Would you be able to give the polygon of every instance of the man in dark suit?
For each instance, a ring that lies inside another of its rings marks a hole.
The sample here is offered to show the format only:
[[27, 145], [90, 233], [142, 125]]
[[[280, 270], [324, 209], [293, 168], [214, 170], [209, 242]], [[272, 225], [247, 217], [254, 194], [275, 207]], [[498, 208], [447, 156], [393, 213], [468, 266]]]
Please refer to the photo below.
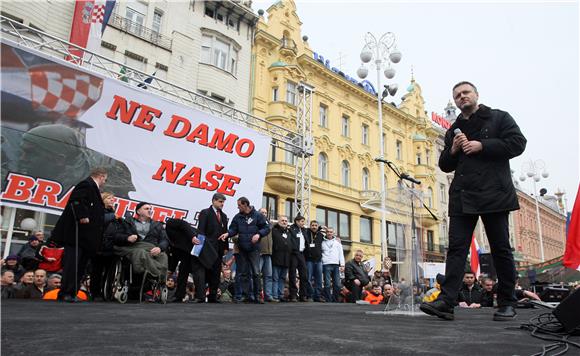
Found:
[[103, 225], [105, 209], [99, 189], [107, 180], [107, 171], [102, 168], [96, 168], [91, 173], [89, 177], [76, 185], [72, 192], [65, 209], [56, 224], [51, 236], [54, 241], [64, 246], [62, 283], [58, 298], [65, 301], [73, 302], [77, 301], [76, 295], [88, 262], [100, 248], [103, 235]]
[[166, 231], [171, 244], [172, 254], [177, 263], [180, 262], [179, 267], [179, 271], [177, 279], [177, 283], [174, 302], [183, 302], [186, 294], [186, 287], [188, 278], [191, 271], [191, 264], [192, 260], [191, 251], [193, 247], [193, 237], [197, 236], [197, 231], [187, 221], [180, 219], [168, 219], [166, 223]]
[[[194, 281], [196, 289], [196, 302], [204, 302], [205, 298], [205, 285], [207, 280], [209, 287], [208, 303], [217, 303], [217, 291], [220, 281], [221, 263], [224, 252], [228, 248], [227, 243], [227, 237], [220, 238], [220, 236], [227, 232], [228, 220], [227, 216], [222, 210], [226, 197], [220, 193], [215, 193], [212, 198], [212, 205], [208, 208], [201, 211], [199, 215], [198, 224], [198, 234], [205, 236], [204, 246], [199, 257], [192, 256], [192, 271], [194, 275]], [[198, 237], [193, 237], [192, 241], [196, 245], [200, 243]]]

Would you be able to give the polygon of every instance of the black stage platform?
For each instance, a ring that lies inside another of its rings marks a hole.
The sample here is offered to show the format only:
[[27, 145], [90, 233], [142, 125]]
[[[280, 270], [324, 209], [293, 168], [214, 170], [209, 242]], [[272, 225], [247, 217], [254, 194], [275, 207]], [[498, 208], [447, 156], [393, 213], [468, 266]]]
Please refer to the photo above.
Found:
[[[382, 306], [345, 304], [292, 303], [258, 305], [248, 304], [133, 304], [99, 303], [65, 304], [52, 302], [17, 300], [6, 300], [1, 304], [1, 355], [248, 355], [252, 354], [273, 355], [324, 355], [328, 354], [353, 355], [530, 355], [541, 351], [544, 342], [532, 337], [525, 330], [505, 330], [507, 326], [515, 327], [546, 310], [532, 309], [519, 310], [518, 318], [512, 322], [492, 322], [493, 309], [475, 310], [456, 310], [456, 320], [450, 322], [427, 316], [369, 315], [365, 311], [382, 311]], [[574, 354], [578, 351], [572, 349], [568, 354]]]

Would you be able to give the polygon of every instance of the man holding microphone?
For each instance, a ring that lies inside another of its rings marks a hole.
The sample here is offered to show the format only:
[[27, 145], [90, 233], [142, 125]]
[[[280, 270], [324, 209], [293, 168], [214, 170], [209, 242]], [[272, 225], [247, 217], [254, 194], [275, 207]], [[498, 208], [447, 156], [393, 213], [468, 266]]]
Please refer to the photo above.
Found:
[[453, 100], [462, 113], [445, 134], [445, 147], [439, 159], [439, 165], [442, 171], [447, 173], [455, 171], [454, 178], [449, 190], [449, 246], [446, 262], [446, 273], [441, 293], [435, 301], [421, 304], [421, 311], [448, 320], [454, 320], [454, 309], [462, 282], [467, 255], [477, 221], [481, 217], [486, 230], [499, 280], [497, 297], [499, 309], [494, 313], [494, 321], [512, 320], [517, 315], [514, 308], [517, 301], [514, 294], [516, 273], [509, 238], [508, 216], [510, 211], [520, 209], [511, 176], [509, 160], [523, 153], [527, 142], [513, 118], [506, 112], [478, 104], [478, 89], [471, 83], [463, 81], [453, 86]]

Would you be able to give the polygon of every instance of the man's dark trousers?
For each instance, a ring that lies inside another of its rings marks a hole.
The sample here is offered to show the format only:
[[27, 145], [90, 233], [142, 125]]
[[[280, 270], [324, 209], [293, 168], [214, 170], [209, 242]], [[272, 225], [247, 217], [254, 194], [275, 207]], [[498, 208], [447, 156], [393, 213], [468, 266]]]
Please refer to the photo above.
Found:
[[[515, 297], [515, 286], [516, 274], [512, 252], [509, 240], [508, 212], [500, 212], [498, 213], [482, 214], [481, 216], [488, 238], [494, 263], [499, 281], [497, 298], [499, 306], [510, 305], [514, 306], [517, 301]], [[471, 244], [473, 233], [480, 215], [465, 215], [461, 216], [451, 216], [449, 232], [449, 247], [447, 255], [445, 281], [442, 286], [442, 292], [438, 299], [443, 299], [448, 305], [453, 306], [457, 304], [458, 293], [463, 282], [463, 278], [467, 256]]]

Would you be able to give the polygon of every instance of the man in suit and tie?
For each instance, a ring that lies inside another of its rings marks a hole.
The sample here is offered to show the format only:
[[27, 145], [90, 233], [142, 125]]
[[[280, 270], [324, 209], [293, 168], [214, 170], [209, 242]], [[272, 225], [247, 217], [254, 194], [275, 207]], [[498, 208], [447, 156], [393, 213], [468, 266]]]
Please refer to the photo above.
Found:
[[[196, 302], [204, 302], [205, 298], [205, 284], [208, 283], [209, 288], [208, 303], [218, 303], [217, 296], [217, 292], [220, 282], [221, 264], [224, 251], [228, 249], [227, 241], [227, 237], [220, 238], [220, 236], [227, 232], [228, 220], [227, 216], [222, 210], [226, 197], [220, 193], [215, 193], [212, 198], [212, 205], [208, 208], [201, 211], [199, 215], [198, 224], [198, 234], [205, 236], [204, 246], [199, 257], [192, 256], [192, 269], [194, 276], [194, 281], [196, 288]], [[193, 237], [192, 242], [197, 245], [201, 242], [197, 237]]]

